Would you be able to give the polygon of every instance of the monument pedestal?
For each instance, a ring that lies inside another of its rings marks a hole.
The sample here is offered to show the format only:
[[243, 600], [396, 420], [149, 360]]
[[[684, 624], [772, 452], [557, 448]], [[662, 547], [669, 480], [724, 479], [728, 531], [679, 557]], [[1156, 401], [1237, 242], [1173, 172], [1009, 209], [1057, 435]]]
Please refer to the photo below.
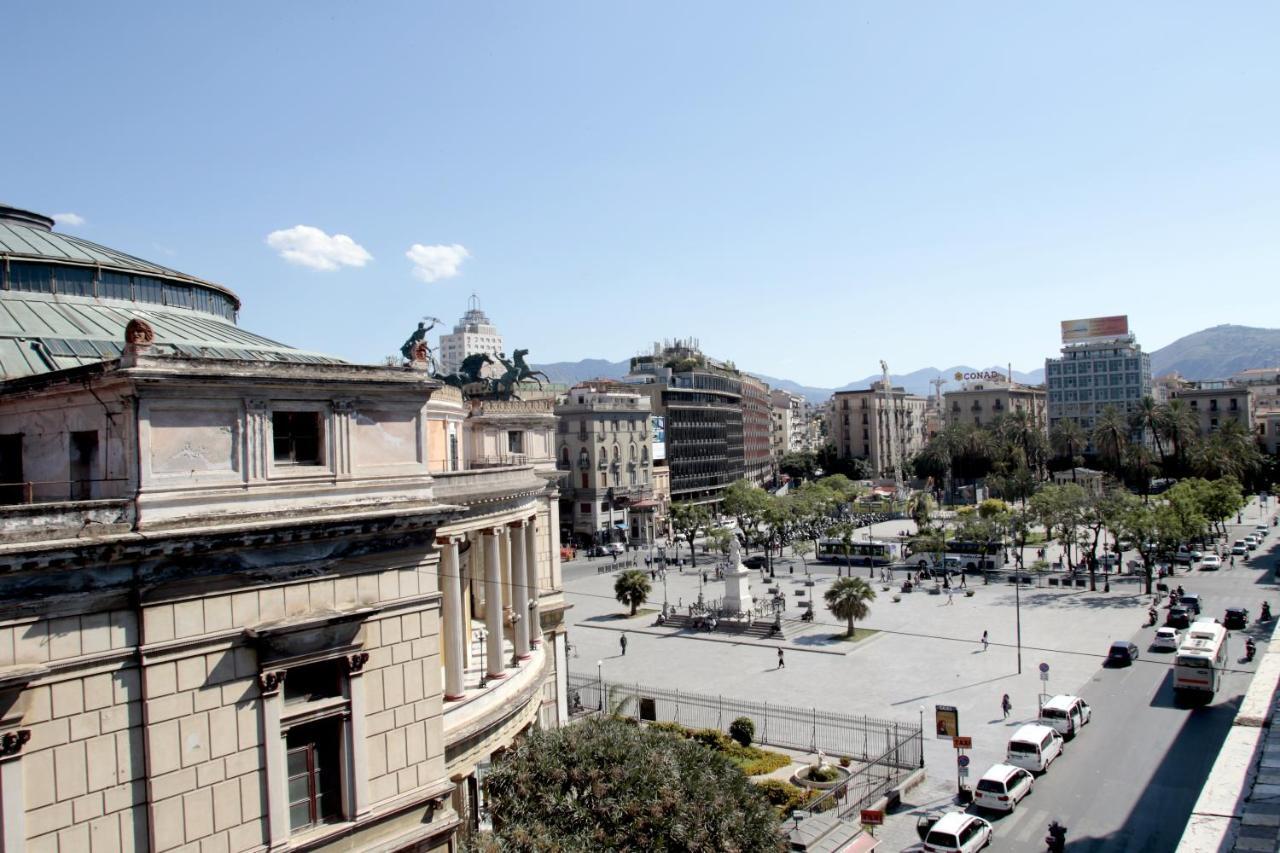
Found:
[[724, 573], [725, 590], [723, 600], [723, 606], [726, 611], [751, 613], [754, 603], [749, 584], [750, 571], [744, 566], [739, 563], [726, 569]]

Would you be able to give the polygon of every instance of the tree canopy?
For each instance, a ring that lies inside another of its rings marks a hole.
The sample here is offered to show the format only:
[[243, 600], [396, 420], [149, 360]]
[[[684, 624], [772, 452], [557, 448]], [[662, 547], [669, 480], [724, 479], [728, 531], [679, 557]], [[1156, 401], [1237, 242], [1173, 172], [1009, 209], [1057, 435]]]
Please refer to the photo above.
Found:
[[605, 717], [550, 730], [537, 729], [496, 764], [484, 782], [494, 820], [494, 842], [501, 851], [616, 851], [620, 853], [708, 850], [748, 853], [785, 850], [776, 810], [740, 770], [720, 754], [694, 741], [618, 719]]

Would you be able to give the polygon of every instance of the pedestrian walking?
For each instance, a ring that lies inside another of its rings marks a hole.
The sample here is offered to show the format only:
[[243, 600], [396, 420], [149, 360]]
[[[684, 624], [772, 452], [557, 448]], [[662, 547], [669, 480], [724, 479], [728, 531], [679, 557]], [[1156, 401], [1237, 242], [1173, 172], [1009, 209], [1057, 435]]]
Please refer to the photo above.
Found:
[[954, 591], [949, 588], [946, 590], [947, 596], [947, 605], [954, 605]]
[[628, 642], [627, 637], [624, 632], [620, 637], [621, 656], [625, 656], [626, 654]]
[[988, 631], [984, 630], [982, 634], [981, 641], [982, 646], [984, 652], [987, 651], [989, 642], [988, 637]]
[[961, 588], [967, 588], [967, 582], [966, 577], [963, 573], [960, 577], [960, 584], [959, 584]]
[[777, 669], [785, 668], [784, 652], [782, 648], [779, 648], [777, 654]]
[[1009, 696], [1006, 692], [1002, 698], [1001, 707], [1002, 705], [1003, 719], [1007, 719], [1011, 710], [1011, 701]]

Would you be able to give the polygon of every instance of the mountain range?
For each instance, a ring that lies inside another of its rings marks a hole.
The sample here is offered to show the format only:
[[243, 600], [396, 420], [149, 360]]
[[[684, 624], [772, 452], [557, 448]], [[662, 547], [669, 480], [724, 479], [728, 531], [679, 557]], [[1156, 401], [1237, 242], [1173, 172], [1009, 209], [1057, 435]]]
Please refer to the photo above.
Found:
[[[1280, 366], [1280, 330], [1230, 325], [1220, 325], [1189, 334], [1151, 353], [1152, 376], [1176, 372], [1189, 379], [1223, 379], [1247, 368], [1264, 368]], [[555, 382], [571, 385], [584, 380], [599, 378], [620, 379], [629, 372], [629, 360], [584, 359], [580, 361], [536, 365]], [[833, 392], [867, 387], [882, 376], [874, 374], [847, 383], [837, 388], [827, 388], [804, 385], [796, 382], [749, 371], [770, 385], [803, 397], [812, 403], [823, 403]], [[890, 374], [891, 381], [911, 393], [927, 395], [933, 392], [930, 381], [939, 376], [954, 384], [955, 373], [981, 372], [969, 366], [957, 365], [943, 369], [930, 367], [903, 374]], [[1043, 367], [1029, 372], [1012, 371], [1016, 381], [1031, 384], [1043, 383]], [[982, 369], [1005, 373], [1008, 368], [1002, 365]]]

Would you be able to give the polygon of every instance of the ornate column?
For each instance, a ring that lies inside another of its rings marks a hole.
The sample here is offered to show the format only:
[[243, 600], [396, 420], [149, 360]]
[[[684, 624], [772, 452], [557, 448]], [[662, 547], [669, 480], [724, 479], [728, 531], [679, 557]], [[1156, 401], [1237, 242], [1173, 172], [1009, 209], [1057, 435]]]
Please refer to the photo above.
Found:
[[483, 532], [485, 575], [485, 617], [487, 636], [487, 679], [492, 680], [505, 677], [505, 663], [503, 655], [503, 610], [501, 552], [499, 537], [503, 533], [503, 528], [489, 528]]
[[562, 588], [561, 579], [560, 546], [559, 536], [560, 532], [559, 503], [559, 491], [553, 491], [548, 498], [548, 529], [546, 533], [549, 545], [549, 572], [550, 586], [553, 590]]
[[440, 583], [443, 598], [441, 634], [444, 663], [444, 700], [451, 701], [461, 699], [464, 693], [463, 676], [463, 650], [465, 642], [463, 618], [459, 552], [459, 537], [449, 536], [437, 538], [437, 545], [441, 546]]
[[531, 658], [530, 652], [529, 633], [526, 624], [530, 617], [528, 604], [529, 600], [529, 592], [527, 584], [525, 521], [516, 521], [508, 524], [511, 550], [511, 572], [513, 623], [512, 627], [513, 643], [516, 657], [522, 661]]
[[25, 815], [26, 807], [23, 783], [23, 771], [21, 759], [21, 749], [31, 738], [31, 729], [17, 729], [4, 732], [0, 739], [0, 817], [3, 827], [0, 837], [0, 853], [20, 853], [26, 849]]
[[523, 533], [525, 540], [526, 579], [528, 598], [528, 602], [526, 618], [528, 622], [527, 632], [528, 640], [535, 646], [542, 644], [542, 630], [540, 618], [539, 595], [538, 539], [536, 529], [536, 516], [532, 516], [525, 523]]
[[366, 713], [366, 690], [363, 684], [363, 669], [370, 657], [367, 652], [358, 652], [348, 655], [341, 661], [347, 673], [347, 697], [350, 703], [349, 734], [352, 747], [349, 751], [350, 759], [350, 779], [351, 805], [354, 817], [358, 819], [367, 815], [370, 810], [368, 762], [365, 747], [367, 734]]
[[284, 740], [281, 734], [281, 720], [283, 701], [281, 692], [286, 675], [284, 671], [261, 672], [259, 679], [261, 694], [267, 794], [268, 848], [274, 850], [287, 846], [290, 834], [288, 803], [288, 778]]

